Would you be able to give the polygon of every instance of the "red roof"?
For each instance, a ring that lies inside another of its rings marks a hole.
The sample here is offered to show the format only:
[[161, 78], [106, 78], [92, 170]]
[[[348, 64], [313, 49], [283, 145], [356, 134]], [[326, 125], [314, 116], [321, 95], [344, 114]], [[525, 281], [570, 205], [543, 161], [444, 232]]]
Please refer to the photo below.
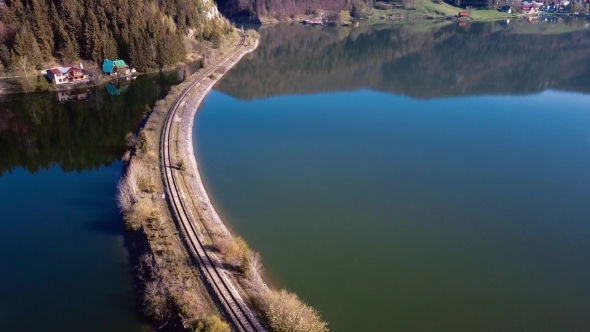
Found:
[[75, 70], [83, 70], [82, 68], [76, 67], [70, 67], [70, 70], [69, 68], [68, 73]]
[[48, 71], [54, 74], [59, 75], [61, 74], [60, 70], [56, 68], [55, 68], [48, 70]]

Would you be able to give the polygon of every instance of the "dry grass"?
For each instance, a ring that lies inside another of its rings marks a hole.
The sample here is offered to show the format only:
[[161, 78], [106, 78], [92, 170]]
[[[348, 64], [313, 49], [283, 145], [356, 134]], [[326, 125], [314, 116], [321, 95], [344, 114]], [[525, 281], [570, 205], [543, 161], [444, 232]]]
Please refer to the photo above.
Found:
[[181, 320], [183, 325], [190, 326], [203, 322], [206, 331], [226, 325], [218, 318], [219, 323], [206, 323], [215, 320], [211, 318], [220, 315], [199, 278], [198, 272], [186, 251], [162, 195], [163, 191], [158, 162], [159, 131], [165, 116], [165, 109], [172, 99], [170, 96], [155, 107], [155, 112], [148, 120], [146, 127], [152, 129], [140, 131], [139, 135], [128, 135], [127, 140], [131, 152], [124, 178], [119, 182], [117, 200], [124, 217], [127, 229], [133, 231], [142, 230], [148, 240], [151, 253], [141, 259], [141, 263], [137, 267], [138, 275], [142, 281], [144, 306], [145, 313], [153, 318], [159, 328], [163, 328], [173, 320]]
[[196, 323], [192, 330], [195, 332], [231, 332], [231, 328], [227, 323], [223, 321], [217, 316], [210, 316]]

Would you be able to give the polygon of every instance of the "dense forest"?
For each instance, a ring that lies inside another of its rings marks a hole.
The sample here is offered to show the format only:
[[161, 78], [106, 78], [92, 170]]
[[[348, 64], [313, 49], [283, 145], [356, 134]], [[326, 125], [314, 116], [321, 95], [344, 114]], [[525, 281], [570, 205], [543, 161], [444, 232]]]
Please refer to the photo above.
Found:
[[424, 27], [375, 25], [356, 28], [308, 27], [297, 24], [284, 24], [260, 31], [262, 43], [250, 59], [242, 61], [215, 88], [240, 99], [264, 98], [269, 96], [362, 89], [366, 88], [423, 98], [492, 94], [522, 94], [539, 92], [548, 89], [564, 90], [590, 93], [590, 61], [590, 32], [584, 28], [586, 21], [573, 21], [555, 27], [564, 30], [573, 25], [580, 25], [581, 30], [560, 34], [530, 34], [527, 29], [533, 26], [525, 23], [475, 23], [462, 27], [452, 23], [426, 31]]
[[58, 60], [65, 64], [75, 63], [79, 59], [85, 59], [100, 63], [104, 58], [113, 59], [121, 58], [130, 61], [131, 65], [141, 71], [177, 63], [185, 58], [188, 39], [193, 39], [196, 43], [207, 41], [214, 45], [219, 44], [224, 35], [230, 33], [232, 29], [230, 23], [219, 14], [212, 0], [7, 0], [0, 2], [0, 60], [3, 66], [13, 71], [33, 68], [42, 69], [45, 63]]

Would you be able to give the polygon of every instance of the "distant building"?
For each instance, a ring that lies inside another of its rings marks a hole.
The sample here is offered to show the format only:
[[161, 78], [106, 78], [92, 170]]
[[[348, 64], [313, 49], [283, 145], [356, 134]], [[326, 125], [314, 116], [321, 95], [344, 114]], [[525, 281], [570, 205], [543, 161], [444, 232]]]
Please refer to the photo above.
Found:
[[491, 6], [494, 2], [491, 0], [445, 0], [452, 4], [456, 6], [464, 7], [468, 6], [479, 7], [487, 7]]
[[531, 3], [525, 1], [524, 3], [523, 1], [521, 8], [523, 12], [527, 12], [531, 11], [532, 7]]
[[124, 76], [128, 75], [132, 72], [131, 71], [129, 67], [125, 62], [124, 60], [113, 60], [105, 59], [103, 62], [103, 72], [109, 75], [116, 76]]
[[85, 70], [81, 68], [77, 67], [58, 67], [47, 70], [47, 77], [53, 84], [60, 85], [58, 84], [75, 83], [84, 82], [88, 80], [88, 76]]
[[507, 13], [511, 13], [512, 11], [512, 10], [511, 6], [502, 6], [501, 8], [501, 12]]

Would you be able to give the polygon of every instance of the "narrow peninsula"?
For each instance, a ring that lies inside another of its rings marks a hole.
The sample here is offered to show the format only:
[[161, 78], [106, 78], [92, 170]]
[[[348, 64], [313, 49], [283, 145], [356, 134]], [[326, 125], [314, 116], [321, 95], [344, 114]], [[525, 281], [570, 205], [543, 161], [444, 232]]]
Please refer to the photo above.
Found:
[[231, 233], [221, 220], [210, 201], [200, 176], [192, 142], [192, 132], [194, 117], [201, 103], [216, 82], [245, 55], [258, 47], [259, 35], [253, 31], [244, 32], [236, 31], [220, 49], [217, 59], [192, 75], [183, 83], [175, 87], [167, 97], [158, 103], [137, 135], [130, 135], [125, 178], [120, 181], [118, 200], [124, 214], [130, 247], [141, 285], [146, 313], [154, 319], [159, 330], [166, 331], [178, 328], [195, 331], [283, 331], [320, 332], [327, 331], [327, 323], [321, 319], [318, 312], [285, 290], [276, 291], [269, 288], [263, 279], [260, 255], [250, 249], [242, 238]]

